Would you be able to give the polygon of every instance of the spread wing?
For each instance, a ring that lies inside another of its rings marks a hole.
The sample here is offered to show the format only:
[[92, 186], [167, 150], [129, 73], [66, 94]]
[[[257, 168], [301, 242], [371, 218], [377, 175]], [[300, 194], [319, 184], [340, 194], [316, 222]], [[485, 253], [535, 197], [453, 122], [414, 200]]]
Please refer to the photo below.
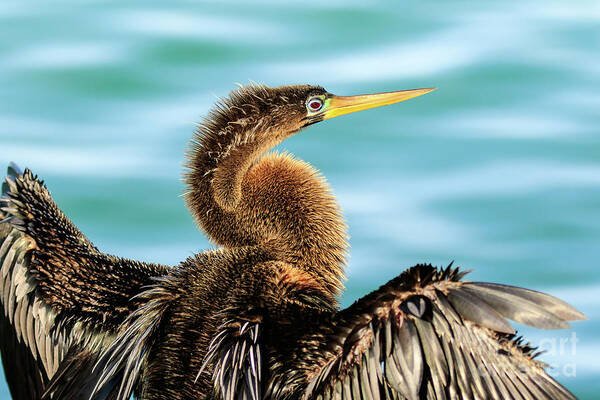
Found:
[[[69, 220], [57, 207], [43, 183], [28, 170], [22, 174], [14, 164], [8, 169], [8, 176], [3, 184], [0, 203], [0, 298], [4, 312], [0, 312], [0, 349], [9, 387], [14, 398], [23, 399], [40, 399], [44, 395], [50, 398], [82, 398], [90, 396], [96, 384], [94, 379], [102, 373], [102, 366], [94, 369], [101, 352], [113, 342], [122, 324], [144, 299], [134, 299], [156, 277], [167, 273], [168, 267], [128, 260], [101, 253]], [[119, 385], [117, 376], [101, 393], [102, 398], [114, 398]]]
[[515, 332], [506, 318], [541, 329], [568, 328], [567, 320], [578, 320], [586, 318], [569, 305], [549, 295], [516, 287], [495, 284], [460, 281], [464, 274], [450, 267], [440, 270], [428, 265], [417, 265], [336, 315], [306, 336], [299, 344], [304, 354], [299, 362], [304, 368], [304, 382], [308, 382], [303, 398], [308, 399], [512, 399], [574, 399], [573, 395], [544, 372], [545, 365], [535, 359], [534, 349], [515, 336]]

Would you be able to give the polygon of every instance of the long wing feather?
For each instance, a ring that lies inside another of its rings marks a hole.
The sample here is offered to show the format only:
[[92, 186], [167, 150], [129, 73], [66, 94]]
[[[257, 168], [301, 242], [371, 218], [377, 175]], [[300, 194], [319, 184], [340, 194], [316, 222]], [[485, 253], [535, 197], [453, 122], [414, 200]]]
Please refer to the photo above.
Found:
[[[21, 172], [13, 163], [8, 169], [8, 176], [2, 186], [2, 196], [0, 200], [0, 293], [3, 309], [0, 319], [0, 348], [9, 386], [14, 397], [40, 399], [44, 393], [48, 398], [75, 398], [89, 397], [96, 383], [91, 383], [103, 371], [92, 372], [92, 368], [98, 361], [102, 350], [111, 344], [127, 316], [143, 302], [130, 300], [144, 290], [144, 286], [152, 283], [152, 277], [165, 275], [169, 267], [132, 261], [103, 254], [82, 234], [56, 206], [44, 184], [28, 170]], [[113, 388], [109, 384], [103, 393], [104, 399]]]
[[260, 335], [261, 331], [261, 325], [259, 321], [227, 320], [219, 329], [212, 341], [196, 379], [201, 375], [208, 366], [213, 366], [213, 387], [216, 393], [224, 400], [262, 400], [262, 360]]
[[303, 399], [444, 399], [448, 398], [471, 399], [574, 399], [573, 395], [544, 372], [545, 365], [535, 359], [534, 349], [515, 336], [515, 331], [505, 318], [543, 329], [568, 328], [567, 320], [578, 320], [586, 318], [569, 305], [549, 295], [512, 286], [475, 282], [459, 281], [464, 274], [450, 267], [440, 270], [428, 265], [418, 265], [323, 323], [316, 331], [307, 334], [299, 343], [300, 348], [311, 349], [308, 355], [299, 355], [298, 367], [303, 368], [306, 385]]

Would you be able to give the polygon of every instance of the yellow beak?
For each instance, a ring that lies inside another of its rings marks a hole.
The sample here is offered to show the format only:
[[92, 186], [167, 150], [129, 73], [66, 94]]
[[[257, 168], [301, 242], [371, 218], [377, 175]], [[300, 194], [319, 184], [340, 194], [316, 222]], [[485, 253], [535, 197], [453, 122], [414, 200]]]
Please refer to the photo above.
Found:
[[436, 89], [434, 88], [425, 88], [421, 89], [415, 89], [364, 95], [348, 96], [333, 96], [326, 100], [327, 105], [323, 119], [328, 119], [354, 112], [367, 109], [396, 103], [411, 99], [426, 94]]

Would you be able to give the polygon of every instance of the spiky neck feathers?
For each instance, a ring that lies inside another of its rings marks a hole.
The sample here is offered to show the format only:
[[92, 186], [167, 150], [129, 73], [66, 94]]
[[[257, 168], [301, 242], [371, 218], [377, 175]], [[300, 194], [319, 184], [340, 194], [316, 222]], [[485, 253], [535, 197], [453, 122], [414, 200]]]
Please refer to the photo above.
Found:
[[225, 247], [264, 245], [273, 251], [275, 258], [292, 264], [314, 275], [332, 295], [337, 295], [342, 287], [343, 267], [347, 245], [345, 227], [340, 210], [324, 179], [308, 164], [288, 156], [264, 154], [269, 150], [307, 125], [305, 100], [313, 93], [325, 90], [321, 88], [303, 85], [277, 88], [262, 86], [243, 87], [231, 93], [230, 97], [218, 103], [198, 129], [192, 141], [187, 157], [185, 181], [188, 187], [185, 196], [186, 203], [199, 225], [214, 242]]

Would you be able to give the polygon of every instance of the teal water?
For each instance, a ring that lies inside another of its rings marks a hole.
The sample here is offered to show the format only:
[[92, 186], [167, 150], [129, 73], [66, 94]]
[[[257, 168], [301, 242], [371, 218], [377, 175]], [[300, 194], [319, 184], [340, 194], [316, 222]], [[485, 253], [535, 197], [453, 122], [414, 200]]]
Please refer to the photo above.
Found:
[[[268, 84], [315, 83], [341, 95], [434, 86], [440, 89], [419, 99], [321, 123], [285, 142], [282, 146], [323, 171], [343, 206], [350, 229], [352, 250], [349, 267], [345, 305], [417, 262], [456, 263], [474, 271], [471, 278], [525, 286], [558, 295], [583, 311], [590, 320], [574, 324], [571, 331], [537, 331], [520, 327], [520, 332], [548, 351], [541, 358], [553, 366], [552, 373], [581, 398], [597, 398], [600, 369], [600, 112], [600, 4], [596, 1], [523, 0], [478, 2], [456, 1], [359, 1], [293, 2], [275, 1], [77, 1], [25, 2], [0, 1], [0, 166], [13, 160], [43, 176], [61, 209], [104, 251], [137, 259], [173, 264], [210, 245], [194, 226], [181, 198], [182, 156], [195, 125], [217, 97], [226, 95], [238, 82], [255, 81]], [[0, 399], [10, 398], [5, 384], [1, 384]]]

